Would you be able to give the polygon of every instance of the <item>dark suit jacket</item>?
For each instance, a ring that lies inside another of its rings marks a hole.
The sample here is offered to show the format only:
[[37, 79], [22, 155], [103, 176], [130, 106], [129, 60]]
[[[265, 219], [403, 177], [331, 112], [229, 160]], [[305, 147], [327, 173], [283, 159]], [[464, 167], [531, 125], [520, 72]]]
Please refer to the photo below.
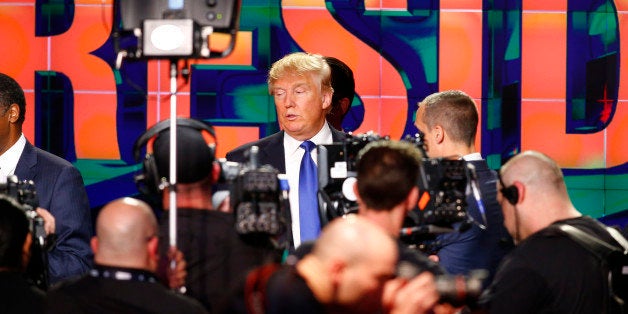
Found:
[[[258, 161], [259, 165], [269, 164], [281, 173], [285, 173], [285, 163], [283, 141], [284, 131], [280, 131], [257, 141], [245, 144], [227, 153], [226, 158], [227, 160], [242, 163], [248, 162], [248, 158], [244, 155], [250, 150], [252, 146], [259, 146]], [[346, 134], [337, 130], [330, 126], [333, 141], [335, 142], [344, 140], [346, 138]]]
[[[227, 153], [226, 158], [227, 160], [241, 163], [245, 163], [249, 161], [248, 157], [245, 154], [249, 151], [252, 146], [258, 146], [259, 150], [258, 155], [258, 165], [269, 165], [276, 169], [281, 173], [285, 173], [286, 172], [284, 147], [283, 146], [284, 130], [261, 139], [241, 146]], [[330, 126], [333, 142], [343, 141], [346, 137], [345, 133], [337, 130]], [[293, 248], [294, 246], [292, 242], [292, 228], [288, 228], [288, 234], [286, 235], [290, 243], [290, 247]], [[286, 211], [286, 217], [287, 225], [291, 226], [292, 221], [290, 211]]]
[[513, 247], [512, 240], [503, 224], [503, 215], [499, 204], [496, 198], [497, 194], [496, 183], [497, 178], [495, 172], [490, 170], [485, 160], [467, 161], [474, 165], [481, 195], [482, 204], [485, 210], [486, 222], [484, 222], [477, 201], [472, 195], [467, 198], [467, 212], [476, 221], [486, 225], [486, 230], [482, 230], [475, 224], [468, 230], [461, 233], [455, 232], [441, 235], [436, 237], [442, 246], [439, 251], [440, 265], [452, 274], [466, 274], [475, 269], [485, 269], [489, 271], [489, 277], [484, 280], [485, 284], [490, 283], [500, 261]]
[[80, 275], [86, 273], [91, 267], [93, 256], [89, 243], [93, 232], [90, 206], [82, 178], [78, 170], [69, 162], [59, 157], [35, 147], [27, 142], [16, 168], [15, 174], [19, 180], [30, 180], [34, 182], [39, 201], [39, 207], [46, 209], [55, 217], [57, 240], [56, 245], [48, 255], [50, 282], [55, 283], [62, 279]]

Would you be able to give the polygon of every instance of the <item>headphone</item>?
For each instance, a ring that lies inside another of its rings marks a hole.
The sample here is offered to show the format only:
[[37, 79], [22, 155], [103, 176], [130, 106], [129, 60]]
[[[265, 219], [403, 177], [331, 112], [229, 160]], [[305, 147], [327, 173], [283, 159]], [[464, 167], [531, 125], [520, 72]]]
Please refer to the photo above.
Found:
[[[152, 143], [157, 136], [162, 132], [170, 129], [170, 119], [166, 119], [156, 124], [144, 132], [135, 142], [133, 147], [134, 157], [136, 162], [140, 162], [141, 148], [146, 145], [146, 153], [142, 163], [142, 172], [135, 175], [134, 180], [139, 191], [147, 195], [158, 195], [162, 189], [162, 176], [159, 175], [157, 164], [152, 152]], [[208, 133], [213, 141], [213, 143], [209, 142], [206, 136], [202, 136], [208, 141], [208, 147], [212, 156], [215, 156], [215, 144], [217, 141], [214, 129], [210, 123], [199, 120], [184, 118], [176, 118], [177, 127], [186, 127], [197, 130], [202, 133]]]
[[514, 185], [506, 186], [502, 180], [500, 175], [499, 177], [498, 175], [502, 188], [501, 187], [500, 191], [502, 194], [511, 205], [516, 205], [518, 201], [519, 197], [519, 195], [518, 188]]

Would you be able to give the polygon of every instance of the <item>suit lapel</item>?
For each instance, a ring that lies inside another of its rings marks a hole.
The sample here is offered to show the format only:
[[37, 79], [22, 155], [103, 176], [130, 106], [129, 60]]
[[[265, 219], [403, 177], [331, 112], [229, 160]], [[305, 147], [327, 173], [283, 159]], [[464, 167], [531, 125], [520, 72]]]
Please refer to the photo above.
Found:
[[20, 157], [16, 166], [15, 173], [19, 180], [31, 180], [35, 179], [36, 172], [35, 169], [37, 162], [37, 158], [36, 153], [33, 146], [27, 141], [23, 151]]
[[283, 142], [284, 132], [282, 131], [272, 135], [268, 137], [266, 145], [260, 145], [260, 151], [259, 160], [261, 165], [265, 164], [269, 164], [275, 168], [281, 173], [285, 173], [286, 169], [285, 164], [285, 156]]

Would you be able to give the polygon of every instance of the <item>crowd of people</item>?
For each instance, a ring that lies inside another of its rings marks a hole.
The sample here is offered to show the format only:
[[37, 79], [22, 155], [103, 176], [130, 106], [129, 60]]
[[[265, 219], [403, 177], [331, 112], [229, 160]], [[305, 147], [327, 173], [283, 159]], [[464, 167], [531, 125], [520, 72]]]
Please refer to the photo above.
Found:
[[[540, 151], [523, 151], [509, 160], [497, 171], [491, 170], [474, 145], [479, 119], [475, 101], [462, 91], [451, 90], [431, 94], [418, 103], [415, 122], [423, 147], [407, 141], [379, 140], [368, 143], [357, 155], [355, 184], [348, 187], [356, 197], [357, 211], [327, 222], [318, 206], [317, 147], [343, 141], [349, 136], [342, 131], [342, 122], [356, 94], [353, 73], [347, 65], [336, 58], [300, 52], [284, 56], [273, 64], [268, 74], [268, 92], [273, 98], [281, 131], [228, 152], [225, 159], [245, 165], [253, 152], [259, 165], [267, 165], [287, 178], [289, 191], [284, 203], [271, 204], [259, 180], [248, 183], [257, 189], [251, 203], [265, 213], [259, 216], [233, 208], [234, 199], [214, 199], [222, 171], [215, 155], [216, 136], [211, 125], [195, 119], [176, 119], [176, 186], [170, 186], [170, 121], [163, 121], [148, 129], [135, 144], [136, 155], [145, 150], [139, 182], [147, 187], [143, 191], [159, 199], [161, 214], [158, 220], [155, 208], [138, 198], [125, 197], [111, 201], [101, 209], [92, 228], [89, 205], [80, 173], [68, 162], [31, 145], [22, 133], [26, 106], [23, 91], [15, 80], [0, 73], [0, 174], [33, 181], [39, 198], [38, 208], [30, 209], [10, 197], [0, 194], [0, 313], [445, 313], [612, 313], [623, 305], [609, 295], [610, 287], [604, 261], [555, 227], [570, 225], [616, 248], [622, 245], [599, 221], [581, 214], [570, 200], [560, 166]], [[452, 223], [450, 232], [434, 235], [430, 252], [421, 251], [400, 240], [401, 231], [420, 200], [419, 175], [426, 158], [461, 160], [472, 169], [477, 186], [465, 195], [467, 220]], [[47, 252], [46, 287], [35, 287], [27, 275], [33, 245], [32, 212], [43, 218], [46, 234], [56, 234], [56, 241]], [[244, 220], [244, 212], [259, 220], [271, 218], [287, 227], [282, 234], [242, 233], [234, 226]], [[478, 269], [486, 272], [478, 287], [468, 287], [466, 279]], [[173, 219], [176, 223], [176, 247], [171, 243]]]

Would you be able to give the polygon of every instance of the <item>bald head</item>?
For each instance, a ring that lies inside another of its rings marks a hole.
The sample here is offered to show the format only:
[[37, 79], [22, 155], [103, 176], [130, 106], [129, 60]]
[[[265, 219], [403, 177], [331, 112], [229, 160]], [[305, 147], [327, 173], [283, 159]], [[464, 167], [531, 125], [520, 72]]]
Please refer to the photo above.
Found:
[[349, 311], [353, 313], [367, 313], [381, 307], [381, 302], [384, 284], [393, 277], [398, 254], [396, 245], [392, 237], [381, 228], [363, 218], [356, 215], [350, 215], [344, 218], [334, 220], [324, 228], [311, 253], [304, 258], [297, 266], [315, 295], [328, 311], [343, 313]]
[[500, 170], [502, 184], [510, 188], [511, 201], [506, 201], [502, 189], [498, 197], [504, 217], [504, 225], [516, 242], [520, 241], [559, 220], [577, 217], [581, 215], [573, 205], [569, 197], [560, 167], [550, 158], [545, 154], [535, 151], [525, 151], [510, 159]]
[[502, 180], [506, 185], [510, 185], [515, 180], [520, 182], [526, 184], [528, 190], [536, 193], [551, 194], [557, 197], [568, 197], [564, 180], [561, 169], [553, 160], [543, 153], [536, 151], [525, 151], [510, 159], [501, 169]]
[[386, 255], [397, 256], [396, 247], [392, 238], [379, 227], [367, 220], [357, 215], [350, 215], [345, 218], [333, 220], [330, 224], [327, 225], [316, 242], [311, 254], [322, 260], [342, 258], [350, 263], [357, 263], [366, 261], [374, 257], [371, 255]]
[[149, 205], [139, 200], [131, 198], [121, 198], [108, 203], [99, 213], [96, 224], [96, 236], [92, 241], [92, 245], [95, 255], [95, 260], [98, 264], [116, 266], [138, 268], [153, 270], [153, 261], [152, 242], [156, 247], [157, 224], [156, 219]]

